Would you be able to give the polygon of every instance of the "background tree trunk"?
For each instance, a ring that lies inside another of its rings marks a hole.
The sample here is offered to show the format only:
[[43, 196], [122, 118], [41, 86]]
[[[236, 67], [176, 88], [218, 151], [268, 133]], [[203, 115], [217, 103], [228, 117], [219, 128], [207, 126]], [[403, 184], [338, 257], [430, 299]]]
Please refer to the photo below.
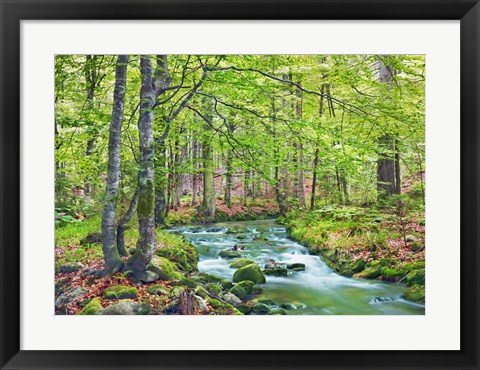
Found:
[[105, 269], [107, 273], [115, 273], [123, 268], [123, 262], [120, 258], [116, 245], [115, 224], [115, 213], [117, 201], [120, 176], [120, 159], [121, 130], [123, 119], [124, 105], [126, 86], [127, 65], [129, 57], [126, 55], [119, 55], [117, 59], [113, 107], [110, 126], [108, 171], [107, 176], [106, 192], [104, 208], [101, 225], [102, 229], [102, 246], [105, 263]]
[[121, 256], [129, 256], [125, 246], [124, 235], [125, 228], [127, 224], [128, 224], [135, 213], [137, 209], [138, 201], [138, 196], [139, 192], [137, 188], [131, 200], [129, 207], [127, 211], [118, 224], [117, 231], [117, 247], [118, 251]]

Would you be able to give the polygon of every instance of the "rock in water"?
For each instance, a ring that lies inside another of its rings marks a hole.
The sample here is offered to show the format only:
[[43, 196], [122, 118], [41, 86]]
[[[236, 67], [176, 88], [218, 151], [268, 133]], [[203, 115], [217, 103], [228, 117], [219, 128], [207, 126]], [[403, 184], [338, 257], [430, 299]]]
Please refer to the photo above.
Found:
[[254, 285], [255, 284], [251, 281], [246, 280], [238, 283], [232, 288], [228, 291], [241, 299], [245, 299], [251, 292]]
[[261, 303], [257, 303], [256, 305], [252, 307], [251, 312], [253, 314], [261, 315], [265, 315], [270, 313], [270, 308], [265, 304]]
[[278, 277], [282, 276], [284, 277], [288, 276], [288, 270], [287, 268], [277, 267], [269, 267], [262, 271], [266, 275], [276, 276]]
[[230, 268], [241, 268], [253, 263], [255, 263], [256, 262], [252, 260], [247, 258], [239, 258], [230, 264]]
[[222, 250], [219, 254], [220, 257], [227, 258], [237, 258], [241, 257], [241, 253], [237, 251], [229, 250]]
[[247, 280], [251, 281], [257, 284], [262, 284], [266, 282], [266, 279], [259, 266], [255, 264], [250, 264], [235, 271], [233, 278], [233, 282], [237, 282], [236, 283]]
[[301, 263], [291, 263], [293, 264], [288, 264], [286, 267], [289, 269], [296, 271], [301, 271], [305, 270], [305, 264]]

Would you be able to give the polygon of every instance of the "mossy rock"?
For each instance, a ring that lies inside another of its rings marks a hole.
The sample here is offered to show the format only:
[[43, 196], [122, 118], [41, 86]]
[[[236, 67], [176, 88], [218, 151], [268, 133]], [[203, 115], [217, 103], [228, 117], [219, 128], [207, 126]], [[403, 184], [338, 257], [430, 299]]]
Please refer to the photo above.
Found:
[[242, 256], [240, 252], [231, 250], [222, 250], [219, 254], [220, 257], [230, 259], [236, 258], [240, 258]]
[[181, 286], [175, 286], [170, 290], [169, 294], [169, 298], [173, 300], [178, 298], [181, 292], [185, 290], [185, 288]]
[[200, 272], [195, 278], [200, 282], [204, 283], [221, 282], [224, 280], [223, 278], [213, 274], [209, 274], [204, 272]]
[[213, 314], [228, 315], [244, 315], [240, 311], [233, 306], [231, 304], [222, 302], [216, 299], [210, 299], [209, 304], [210, 302], [210, 306], [214, 309]]
[[221, 295], [222, 300], [226, 302], [235, 306], [241, 303], [241, 299], [234, 294], [230, 292], [227, 292]]
[[232, 226], [227, 229], [226, 234], [232, 234], [243, 233], [247, 233], [249, 232], [248, 228], [240, 226]]
[[204, 299], [208, 299], [209, 297], [208, 293], [207, 292], [203, 286], [199, 285], [198, 285], [196, 289], [196, 295]]
[[70, 273], [75, 272], [81, 270], [84, 266], [82, 263], [78, 262], [70, 262], [62, 265], [57, 268], [57, 273]]
[[168, 244], [164, 245], [156, 250], [156, 255], [163, 257], [175, 263], [183, 270], [190, 273], [198, 270], [198, 265], [199, 257], [197, 249], [191, 244], [184, 239], [182, 235], [177, 237], [181, 240], [174, 244]]
[[285, 277], [288, 276], [288, 270], [287, 268], [279, 267], [269, 267], [265, 269], [264, 268], [263, 272], [265, 275], [281, 277]]
[[257, 303], [252, 307], [251, 312], [252, 314], [261, 315], [265, 315], [270, 313], [270, 309], [268, 305], [261, 303]]
[[138, 290], [134, 287], [118, 285], [119, 286], [111, 286], [106, 289], [103, 293], [104, 298], [109, 300], [116, 299], [133, 299], [138, 297]]
[[417, 241], [417, 239], [414, 235], [406, 235], [405, 237], [405, 241], [411, 243], [409, 242], [413, 242]]
[[158, 280], [179, 280], [183, 279], [183, 275], [179, 272], [177, 266], [172, 262], [166, 258], [155, 255], [152, 259], [147, 269], [152, 272], [158, 275]]
[[423, 286], [415, 285], [407, 289], [403, 294], [403, 298], [407, 300], [419, 303], [425, 303], [425, 287]]
[[256, 226], [256, 231], [260, 233], [268, 232], [270, 231], [270, 227], [266, 226], [258, 226], [257, 228]]
[[235, 271], [233, 278], [233, 282], [237, 283], [243, 281], [248, 280], [253, 282], [257, 284], [262, 284], [266, 282], [266, 279], [259, 266], [255, 264], [250, 264]]
[[408, 275], [406, 279], [407, 282], [409, 286], [415, 285], [425, 285], [425, 271], [423, 270], [415, 270]]
[[262, 240], [263, 241], [268, 241], [268, 238], [265, 236], [261, 234], [254, 234], [253, 236], [253, 240], [256, 241]]
[[362, 259], [357, 259], [357, 260], [353, 262], [350, 264], [350, 268], [354, 273], [358, 273], [364, 270], [366, 266], [366, 262]]
[[381, 274], [384, 279], [390, 281], [397, 281], [401, 279], [405, 276], [405, 271], [403, 270], [398, 270], [391, 268], [385, 267], [381, 269]]
[[276, 306], [277, 304], [276, 302], [271, 299], [260, 299], [256, 302], [265, 304], [267, 305], [270, 306]]
[[256, 262], [252, 260], [247, 258], [239, 258], [230, 264], [230, 268], [241, 268], [253, 263], [255, 263]]
[[99, 232], [95, 232], [88, 235], [82, 239], [80, 241], [80, 245], [91, 244], [101, 244], [102, 242], [102, 234]]
[[194, 279], [190, 278], [185, 278], [179, 281], [180, 286], [181, 285], [192, 289], [195, 289], [196, 288], [198, 284], [197, 283]]
[[348, 269], [344, 269], [340, 271], [339, 270], [340, 275], [347, 277], [351, 277], [355, 274], [354, 273], [351, 269], [346, 268]]
[[251, 293], [254, 294], [261, 294], [263, 292], [263, 288], [261, 286], [255, 285], [252, 289]]
[[84, 294], [88, 291], [87, 290], [83, 288], [77, 287], [78, 288], [73, 288], [65, 291], [56, 299], [55, 303], [55, 307], [57, 311], [61, 311], [63, 312], [66, 308], [68, 304], [78, 299]]
[[275, 308], [270, 311], [270, 315], [287, 315], [287, 311], [285, 309], [281, 308]]
[[364, 278], [371, 279], [375, 279], [381, 276], [381, 268], [379, 264], [378, 265], [370, 267], [365, 268], [362, 272], [360, 272], [359, 276]]
[[417, 252], [423, 249], [424, 249], [424, 244], [418, 241], [416, 241], [411, 244], [410, 248], [413, 252]]
[[281, 309], [282, 308], [288, 310], [293, 310], [297, 308], [294, 304], [288, 303], [284, 303], [279, 305]]
[[150, 306], [139, 302], [123, 301], [119, 302], [102, 309], [97, 312], [98, 315], [148, 315], [150, 312]]
[[220, 284], [222, 283], [207, 283], [205, 287], [207, 291], [213, 294], [218, 295], [223, 291], [223, 286]]
[[96, 298], [91, 299], [78, 314], [79, 315], [96, 315], [98, 311], [102, 309], [101, 303], [101, 299], [98, 297], [94, 297]]
[[244, 234], [240, 234], [236, 236], [237, 240], [245, 240], [247, 237], [248, 236]]
[[246, 280], [238, 283], [233, 286], [229, 291], [231, 293], [235, 295], [241, 299], [245, 299], [251, 292], [254, 285], [255, 284], [251, 281]]
[[241, 312], [246, 315], [246, 314], [250, 313], [251, 309], [252, 309], [252, 305], [249, 303], [242, 303], [235, 306], [235, 308]]
[[305, 264], [301, 263], [293, 263], [291, 264], [287, 264], [286, 267], [291, 270], [296, 271], [304, 271], [306, 267]]
[[168, 294], [169, 292], [169, 290], [164, 286], [160, 284], [154, 284], [150, 286], [149, 286], [146, 291], [150, 294], [159, 295]]
[[221, 283], [223, 290], [227, 290], [231, 288], [233, 285], [233, 284], [230, 280], [226, 279], [224, 279], [219, 283]]

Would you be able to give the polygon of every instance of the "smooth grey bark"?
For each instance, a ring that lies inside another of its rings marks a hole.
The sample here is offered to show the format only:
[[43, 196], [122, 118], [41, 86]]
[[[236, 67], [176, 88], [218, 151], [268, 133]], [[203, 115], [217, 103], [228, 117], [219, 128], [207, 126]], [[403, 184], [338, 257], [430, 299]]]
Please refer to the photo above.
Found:
[[120, 55], [117, 57], [116, 72], [116, 77], [114, 93], [112, 114], [110, 126], [109, 147], [109, 155], [105, 202], [101, 225], [102, 231], [102, 246], [105, 263], [105, 273], [114, 274], [123, 268], [123, 262], [120, 257], [116, 246], [115, 223], [115, 215], [120, 177], [120, 164], [121, 160], [120, 156], [121, 130], [123, 119], [124, 106], [128, 57], [127, 55]]
[[139, 280], [148, 280], [147, 268], [153, 256], [156, 246], [156, 235], [154, 214], [155, 204], [154, 148], [153, 126], [154, 110], [156, 100], [160, 90], [160, 86], [157, 78], [159, 74], [158, 68], [162, 68], [162, 57], [157, 57], [157, 69], [154, 74], [151, 60], [149, 56], [141, 56], [140, 61], [142, 80], [140, 95], [140, 110], [138, 123], [140, 158], [138, 180], [139, 193], [137, 211], [139, 230], [139, 238], [137, 242], [136, 251], [127, 261], [126, 270], [130, 271]]
[[[232, 149], [228, 149], [226, 157], [226, 172], [225, 179], [226, 181], [225, 186], [225, 190], [224, 201], [228, 208], [232, 208], [231, 197], [232, 188], [233, 180], [233, 169], [232, 165], [233, 157]], [[236, 126], [230, 123], [227, 127], [229, 132], [229, 135], [233, 135]]]
[[155, 186], [155, 222], [157, 226], [164, 224], [166, 205], [166, 190], [167, 182], [166, 175], [164, 171], [166, 167], [166, 156], [165, 152], [166, 150], [164, 142], [158, 144], [157, 149], [155, 153], [155, 179], [156, 177]]
[[118, 224], [117, 229], [117, 247], [118, 251], [121, 256], [129, 256], [125, 246], [124, 233], [126, 226], [130, 221], [135, 213], [137, 209], [139, 192], [137, 188], [131, 200], [129, 207], [127, 211], [121, 219]]
[[212, 144], [214, 133], [211, 127], [212, 117], [211, 112], [213, 108], [210, 103], [207, 102], [206, 107], [207, 113], [206, 117], [209, 121], [209, 124], [204, 124], [204, 132], [202, 144], [203, 181], [203, 196], [202, 209], [206, 222], [215, 222], [215, 213], [216, 209], [215, 200], [214, 173], [214, 166], [213, 149]]

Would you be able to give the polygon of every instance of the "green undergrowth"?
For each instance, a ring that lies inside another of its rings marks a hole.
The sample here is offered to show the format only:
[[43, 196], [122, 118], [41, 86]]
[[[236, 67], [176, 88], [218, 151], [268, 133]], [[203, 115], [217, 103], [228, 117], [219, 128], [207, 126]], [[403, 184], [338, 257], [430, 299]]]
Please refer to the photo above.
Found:
[[383, 204], [376, 207], [365, 208], [350, 206], [333, 206], [310, 212], [293, 211], [281, 220], [286, 226], [291, 238], [308, 247], [309, 253], [322, 256], [327, 265], [343, 276], [371, 279], [376, 279], [405, 284], [410, 287], [404, 294], [404, 298], [410, 300], [421, 303], [425, 303], [425, 261], [422, 254], [417, 253], [419, 244], [424, 249], [424, 235], [413, 228], [406, 230], [411, 237], [418, 241], [404, 244], [402, 222], [409, 227], [406, 219], [423, 226], [424, 222], [424, 212], [419, 200], [414, 197], [407, 196], [405, 202], [410, 202], [409, 209], [402, 209], [401, 219], [395, 207]]

